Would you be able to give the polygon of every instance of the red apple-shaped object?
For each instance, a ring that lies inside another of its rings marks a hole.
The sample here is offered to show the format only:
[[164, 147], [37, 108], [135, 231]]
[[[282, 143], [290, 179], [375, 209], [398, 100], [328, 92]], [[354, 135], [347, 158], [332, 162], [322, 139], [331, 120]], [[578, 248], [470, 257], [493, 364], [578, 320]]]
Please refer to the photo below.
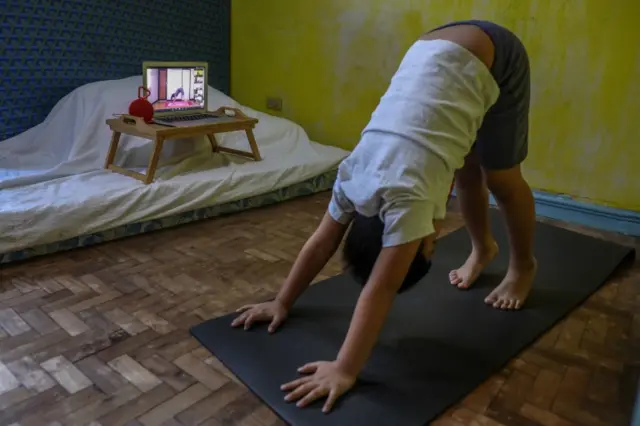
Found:
[[129, 114], [132, 116], [140, 117], [144, 119], [147, 123], [153, 120], [154, 113], [154, 109], [151, 103], [147, 99], [151, 93], [146, 87], [140, 86], [138, 89], [138, 98], [131, 103], [129, 107]]

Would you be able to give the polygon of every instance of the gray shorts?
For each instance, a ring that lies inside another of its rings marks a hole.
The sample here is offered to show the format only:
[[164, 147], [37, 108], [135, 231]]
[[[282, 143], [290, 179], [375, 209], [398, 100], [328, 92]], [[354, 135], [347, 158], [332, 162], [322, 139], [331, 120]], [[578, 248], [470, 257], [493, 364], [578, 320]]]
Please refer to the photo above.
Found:
[[478, 132], [473, 149], [478, 156], [481, 164], [484, 168], [494, 170], [507, 169], [518, 165], [527, 158], [528, 150], [529, 116], [530, 98], [530, 67], [528, 55], [524, 46], [518, 37], [507, 29], [492, 22], [477, 20], [454, 21], [430, 31], [458, 25], [475, 25], [484, 31], [491, 39], [495, 47], [495, 56], [491, 72], [500, 89], [500, 94], [498, 100], [488, 111]]

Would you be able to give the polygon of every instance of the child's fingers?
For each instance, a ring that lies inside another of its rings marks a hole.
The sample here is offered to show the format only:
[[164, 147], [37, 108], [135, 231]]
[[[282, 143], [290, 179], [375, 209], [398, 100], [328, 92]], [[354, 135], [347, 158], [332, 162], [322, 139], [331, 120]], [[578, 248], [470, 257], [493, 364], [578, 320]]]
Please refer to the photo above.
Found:
[[283, 322], [284, 320], [284, 316], [274, 316], [273, 320], [269, 326], [268, 331], [271, 333], [275, 332]]
[[250, 305], [245, 305], [237, 309], [236, 312], [242, 312], [250, 309], [254, 307], [256, 305], [252, 304], [248, 304]]
[[290, 382], [287, 383], [281, 386], [281, 390], [286, 391], [294, 389], [312, 380], [312, 376], [304, 376], [306, 377], [299, 378]]
[[247, 314], [245, 313], [243, 313], [233, 320], [231, 324], [233, 328], [234, 327], [238, 326], [244, 323], [247, 316]]
[[318, 362], [312, 362], [314, 363], [309, 363], [304, 365], [298, 369], [298, 372], [302, 373], [306, 373], [310, 374], [315, 373], [320, 363]]
[[248, 330], [255, 321], [258, 320], [257, 315], [255, 314], [249, 314], [244, 323], [245, 326], [244, 327], [245, 330]]
[[329, 393], [328, 395], [322, 411], [326, 413], [330, 412], [334, 405], [338, 397], [338, 393], [336, 389], [332, 388]]
[[316, 387], [307, 393], [297, 404], [298, 407], [302, 408], [327, 395], [329, 391], [323, 387]]
[[309, 393], [313, 391], [318, 385], [313, 382], [308, 382], [303, 384], [302, 384], [295, 388], [290, 393], [286, 395], [285, 400], [288, 401], [293, 401], [298, 400]]

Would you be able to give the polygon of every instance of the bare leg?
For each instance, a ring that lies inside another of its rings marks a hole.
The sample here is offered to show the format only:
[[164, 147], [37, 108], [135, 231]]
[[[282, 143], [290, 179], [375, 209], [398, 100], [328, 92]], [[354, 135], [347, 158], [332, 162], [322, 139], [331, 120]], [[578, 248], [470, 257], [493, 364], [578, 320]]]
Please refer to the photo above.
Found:
[[491, 262], [498, 252], [498, 247], [491, 233], [489, 222], [488, 207], [488, 191], [483, 172], [475, 156], [472, 154], [465, 159], [465, 164], [462, 169], [458, 170], [455, 177], [456, 187], [456, 195], [472, 244], [472, 249], [470, 255], [461, 267], [450, 272], [449, 276], [451, 284], [463, 289], [469, 288], [475, 281], [487, 264]]
[[537, 264], [533, 252], [533, 241], [535, 225], [535, 204], [531, 189], [522, 176], [520, 166], [511, 169], [498, 171], [486, 171], [488, 185], [505, 217], [510, 245], [510, 260], [507, 274], [499, 286], [495, 288], [485, 300], [486, 303], [501, 309], [520, 309], [528, 296], [537, 268]]

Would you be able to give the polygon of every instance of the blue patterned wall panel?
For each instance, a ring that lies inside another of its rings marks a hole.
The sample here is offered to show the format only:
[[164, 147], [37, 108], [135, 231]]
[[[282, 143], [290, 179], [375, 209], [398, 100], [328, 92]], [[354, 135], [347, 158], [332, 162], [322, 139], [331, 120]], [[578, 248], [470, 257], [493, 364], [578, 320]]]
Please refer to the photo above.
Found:
[[230, 64], [230, 0], [209, 0], [205, 1], [185, 0], [0, 0], [0, 142], [40, 123], [60, 99], [77, 87], [94, 81], [123, 78], [141, 73], [141, 63], [145, 60], [181, 60], [209, 62], [209, 84], [225, 93], [229, 92]]

